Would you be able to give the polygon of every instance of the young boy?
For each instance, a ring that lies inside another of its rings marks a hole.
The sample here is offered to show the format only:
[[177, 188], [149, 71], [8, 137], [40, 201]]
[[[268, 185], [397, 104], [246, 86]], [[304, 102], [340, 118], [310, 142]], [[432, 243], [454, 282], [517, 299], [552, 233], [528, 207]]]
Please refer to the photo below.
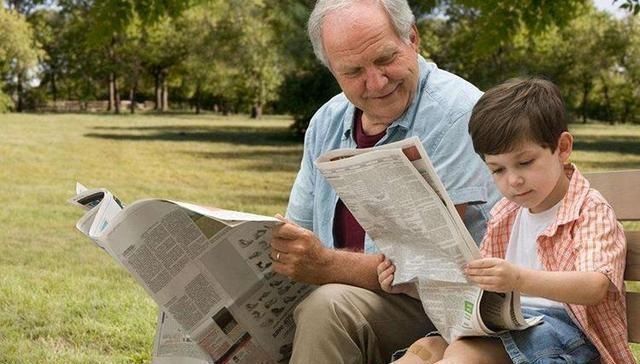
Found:
[[[494, 207], [481, 248], [483, 258], [468, 263], [465, 270], [468, 280], [486, 290], [498, 292], [520, 291], [524, 316], [544, 315], [543, 323], [525, 330], [502, 333], [494, 337], [466, 337], [447, 344], [440, 336], [429, 336], [416, 341], [396, 363], [575, 363], [633, 364], [634, 360], [628, 347], [623, 274], [625, 263], [626, 242], [623, 231], [610, 206], [569, 161], [574, 138], [568, 133], [564, 105], [557, 87], [549, 81], [538, 79], [514, 79], [490, 89], [479, 100], [472, 112], [469, 127], [475, 150], [483, 157], [504, 197]], [[377, 267], [382, 289], [388, 292], [417, 295], [406, 287], [391, 287], [395, 267], [387, 259]]]

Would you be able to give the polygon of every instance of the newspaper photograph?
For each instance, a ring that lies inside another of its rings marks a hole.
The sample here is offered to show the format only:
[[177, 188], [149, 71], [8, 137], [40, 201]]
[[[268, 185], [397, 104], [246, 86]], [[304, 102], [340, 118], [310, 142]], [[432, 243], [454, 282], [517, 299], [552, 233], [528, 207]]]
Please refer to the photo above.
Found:
[[[276, 218], [201, 206], [189, 203], [158, 199], [141, 200], [125, 207], [106, 189], [88, 190], [78, 186], [76, 195], [70, 202], [87, 210], [76, 226], [124, 267], [148, 293], [170, 320], [164, 319], [158, 323], [175, 322], [181, 334], [197, 345], [206, 358], [216, 363], [285, 363], [290, 357], [295, 326], [292, 318], [293, 308], [312, 290], [311, 286], [293, 281], [271, 270], [270, 245], [271, 228], [280, 223]], [[160, 338], [167, 338], [161, 343], [171, 343], [169, 351], [177, 350], [176, 341], [181, 336], [169, 325], [169, 334], [162, 335], [162, 327], [158, 327]], [[161, 349], [160, 354], [166, 357], [168, 352]], [[184, 354], [177, 351], [175, 357]]]
[[468, 282], [463, 272], [464, 263], [480, 258], [480, 252], [454, 206], [418, 138], [414, 137], [375, 148], [335, 150], [322, 156], [315, 161], [319, 170], [336, 191], [338, 195], [382, 253], [396, 265], [394, 285], [410, 282], [416, 284], [425, 311], [445, 339], [449, 342], [459, 337], [489, 335], [501, 330], [512, 329], [523, 329], [538, 322], [539, 317], [525, 322], [520, 309], [518, 293], [502, 294], [484, 291]]

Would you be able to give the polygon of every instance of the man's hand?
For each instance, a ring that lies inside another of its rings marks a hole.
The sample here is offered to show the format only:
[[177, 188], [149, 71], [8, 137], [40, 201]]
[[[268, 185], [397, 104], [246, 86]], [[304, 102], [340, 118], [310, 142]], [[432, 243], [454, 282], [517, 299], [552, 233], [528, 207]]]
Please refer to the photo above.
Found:
[[313, 284], [323, 284], [328, 282], [328, 273], [331, 250], [324, 247], [316, 235], [312, 232], [299, 226], [292, 222], [287, 220], [280, 215], [275, 216], [284, 223], [273, 228], [272, 232], [271, 247], [272, 249], [270, 254], [273, 261], [273, 270], [278, 273], [287, 276], [296, 281]]
[[379, 283], [382, 290], [388, 293], [395, 294], [405, 294], [418, 299], [418, 294], [414, 283], [406, 283], [392, 286], [395, 270], [395, 265], [391, 263], [391, 261], [385, 257], [383, 261], [379, 264], [377, 268], [378, 278]]
[[507, 260], [496, 258], [485, 258], [472, 261], [466, 265], [465, 274], [470, 281], [485, 290], [496, 292], [501, 292], [520, 291], [521, 281], [521, 269], [517, 266], [506, 261]]

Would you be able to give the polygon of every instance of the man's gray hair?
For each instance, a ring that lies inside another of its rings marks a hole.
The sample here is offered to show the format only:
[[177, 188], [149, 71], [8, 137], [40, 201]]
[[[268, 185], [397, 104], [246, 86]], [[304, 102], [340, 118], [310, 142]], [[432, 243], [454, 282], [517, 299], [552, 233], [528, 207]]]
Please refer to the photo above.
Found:
[[[308, 25], [308, 33], [315, 55], [325, 66], [329, 67], [322, 40], [322, 25], [326, 16], [331, 12], [347, 8], [352, 5], [357, 1], [367, 1], [373, 4], [381, 5], [388, 15], [396, 33], [402, 40], [409, 42], [412, 27], [415, 22], [415, 17], [407, 1], [408, 0], [318, 0], [309, 18]], [[349, 22], [349, 19], [344, 20]]]

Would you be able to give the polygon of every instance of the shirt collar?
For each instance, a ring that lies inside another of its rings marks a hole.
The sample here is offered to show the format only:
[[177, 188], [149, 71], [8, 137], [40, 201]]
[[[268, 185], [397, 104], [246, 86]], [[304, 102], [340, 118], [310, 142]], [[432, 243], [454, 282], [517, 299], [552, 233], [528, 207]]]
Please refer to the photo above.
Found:
[[[554, 223], [547, 228], [542, 234], [546, 236], [553, 236], [556, 232], [559, 226], [569, 223], [578, 219], [580, 215], [580, 209], [590, 189], [590, 184], [573, 163], [565, 165], [564, 170], [565, 175], [570, 179], [569, 186], [567, 192], [563, 198]], [[513, 202], [505, 199], [504, 201], [495, 205], [492, 211], [492, 221], [499, 223], [516, 212], [520, 206]]]
[[581, 174], [573, 163], [565, 165], [564, 173], [570, 180], [568, 189], [559, 208], [555, 222], [544, 231], [542, 235], [553, 236], [559, 226], [569, 223], [578, 219], [580, 215], [580, 211], [584, 201], [588, 194], [590, 187], [588, 180]]
[[[416, 92], [411, 103], [405, 112], [397, 119], [390, 124], [387, 128], [388, 131], [394, 128], [399, 127], [407, 130], [410, 129], [414, 118], [412, 117], [416, 110], [419, 99], [418, 95], [423, 91], [426, 84], [427, 77], [433, 68], [429, 64], [421, 55], [418, 55], [419, 77]], [[343, 139], [353, 138], [353, 122], [356, 108], [350, 101], [349, 103], [343, 119], [343, 131], [344, 129]], [[385, 135], [382, 140], [386, 139]], [[387, 132], [387, 136], [391, 133]]]

